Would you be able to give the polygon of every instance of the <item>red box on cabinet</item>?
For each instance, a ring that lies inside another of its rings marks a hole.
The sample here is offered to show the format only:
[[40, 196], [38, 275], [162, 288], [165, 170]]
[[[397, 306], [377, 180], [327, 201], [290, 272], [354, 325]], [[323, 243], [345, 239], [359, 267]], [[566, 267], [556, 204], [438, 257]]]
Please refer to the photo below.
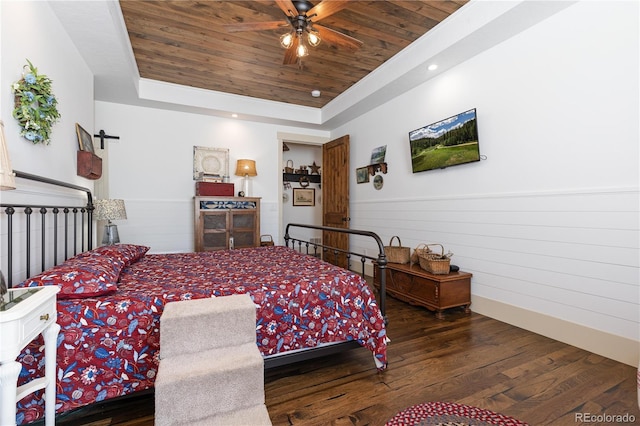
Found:
[[234, 183], [224, 183], [202, 182], [196, 182], [196, 196], [234, 196]]

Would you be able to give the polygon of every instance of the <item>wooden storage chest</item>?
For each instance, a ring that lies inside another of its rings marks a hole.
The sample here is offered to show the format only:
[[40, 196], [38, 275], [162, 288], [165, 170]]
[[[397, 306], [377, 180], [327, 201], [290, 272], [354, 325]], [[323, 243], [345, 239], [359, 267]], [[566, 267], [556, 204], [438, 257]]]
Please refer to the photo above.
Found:
[[[472, 274], [460, 271], [448, 274], [437, 275], [429, 273], [416, 264], [406, 264], [388, 263], [386, 270], [386, 286], [387, 294], [414, 305], [418, 305], [434, 311], [438, 319], [443, 319], [443, 311], [449, 308], [463, 306], [466, 313], [470, 312], [469, 307], [471, 303], [470, 294], [470, 285]], [[374, 283], [379, 287], [379, 269], [374, 267]]]

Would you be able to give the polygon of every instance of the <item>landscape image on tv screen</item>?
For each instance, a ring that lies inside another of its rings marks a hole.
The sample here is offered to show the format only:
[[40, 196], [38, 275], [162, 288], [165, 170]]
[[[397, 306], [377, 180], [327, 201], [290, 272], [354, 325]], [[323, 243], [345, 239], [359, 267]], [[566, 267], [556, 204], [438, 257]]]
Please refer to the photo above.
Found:
[[436, 169], [473, 162], [480, 160], [477, 124], [476, 110], [472, 109], [467, 111], [410, 132], [409, 137], [413, 173]]

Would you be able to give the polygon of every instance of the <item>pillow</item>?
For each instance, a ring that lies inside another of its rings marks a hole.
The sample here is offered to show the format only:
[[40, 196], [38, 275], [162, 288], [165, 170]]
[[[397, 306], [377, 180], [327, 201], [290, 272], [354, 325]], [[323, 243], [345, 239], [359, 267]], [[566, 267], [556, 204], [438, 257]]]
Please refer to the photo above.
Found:
[[117, 257], [110, 257], [86, 252], [69, 259], [61, 264], [54, 267], [26, 280], [16, 287], [27, 287], [57, 285], [60, 289], [58, 299], [68, 299], [92, 297], [108, 294], [117, 291], [117, 282], [121, 271], [125, 266], [125, 262]]
[[146, 246], [130, 244], [117, 244], [113, 245], [105, 245], [83, 253], [79, 256], [87, 256], [98, 255], [118, 259], [123, 261], [125, 267], [129, 266], [143, 257], [150, 248]]

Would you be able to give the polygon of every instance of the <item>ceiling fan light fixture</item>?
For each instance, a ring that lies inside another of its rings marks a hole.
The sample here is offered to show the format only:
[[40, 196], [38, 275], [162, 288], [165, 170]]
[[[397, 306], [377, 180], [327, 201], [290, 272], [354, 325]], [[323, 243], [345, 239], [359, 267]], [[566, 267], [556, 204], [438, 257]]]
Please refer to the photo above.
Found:
[[296, 54], [298, 58], [301, 58], [307, 56], [309, 52], [308, 53], [308, 49], [302, 41], [302, 38], [296, 49]]
[[288, 49], [293, 43], [293, 34], [290, 32], [283, 34], [280, 38], [280, 43], [283, 48]]
[[310, 45], [310, 46], [315, 47], [319, 45], [321, 41], [321, 39], [316, 32], [309, 31], [308, 36], [308, 41]]

